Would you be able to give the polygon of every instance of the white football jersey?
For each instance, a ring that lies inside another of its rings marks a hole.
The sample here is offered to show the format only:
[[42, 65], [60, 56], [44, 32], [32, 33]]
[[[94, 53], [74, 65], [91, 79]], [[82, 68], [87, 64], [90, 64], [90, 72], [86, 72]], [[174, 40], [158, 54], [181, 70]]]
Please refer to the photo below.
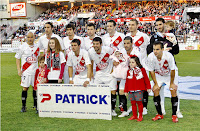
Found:
[[[85, 49], [88, 51], [92, 46], [93, 48], [93, 42], [92, 44], [93, 39], [90, 39], [88, 35], [87, 37], [84, 37]], [[95, 37], [101, 37], [96, 35], [95, 35]]]
[[73, 39], [69, 39], [69, 36], [64, 37], [63, 40], [65, 49], [71, 51], [71, 41], [74, 39], [79, 39], [81, 42], [81, 48], [84, 49], [85, 49], [84, 42], [83, 38], [76, 35], [75, 34]]
[[[23, 74], [30, 75], [35, 75], [35, 72], [38, 67], [38, 62], [39, 50], [38, 49], [39, 49], [38, 45], [34, 44], [35, 45], [28, 45], [27, 43], [23, 43], [23, 44], [19, 46], [19, 50], [16, 53], [15, 58], [20, 59], [21, 59], [21, 71], [23, 66], [23, 65], [27, 63], [26, 62], [30, 64], [31, 64], [24, 72], [23, 70]], [[33, 54], [35, 53], [38, 55]], [[37, 50], [38, 50], [37, 52], [36, 50]]]
[[87, 51], [83, 49], [80, 49], [80, 52], [78, 57], [74, 55], [76, 54], [72, 51], [68, 54], [68, 58], [67, 63], [68, 66], [72, 66], [76, 69], [76, 73], [74, 74], [79, 75], [80, 78], [87, 78], [87, 69], [86, 65], [92, 64], [91, 63], [91, 61], [89, 55]]
[[131, 36], [131, 32], [130, 34], [129, 32], [126, 36], [130, 36], [132, 37], [133, 41], [133, 45], [135, 48], [136, 46], [138, 50], [141, 54], [141, 58], [142, 60], [145, 59], [144, 61], [146, 60], [147, 56], [147, 50], [146, 52], [147, 47], [150, 43], [150, 39], [148, 35], [142, 32], [138, 31], [137, 32], [135, 36]]
[[175, 64], [174, 58], [171, 53], [167, 52], [168, 51], [163, 51], [163, 53], [162, 57], [160, 61], [159, 62], [157, 58], [154, 54], [154, 52], [150, 53], [148, 56], [146, 63], [146, 68], [144, 69], [147, 69], [149, 71], [155, 71], [156, 77], [156, 78], [158, 77], [162, 77], [162, 76], [166, 77], [170, 76], [171, 72], [171, 70], [175, 70], [176, 65]]
[[138, 57], [140, 61], [141, 64], [143, 65], [144, 62], [142, 61], [141, 54], [137, 49], [138, 48], [134, 47], [133, 48], [130, 54], [127, 54], [127, 50], [126, 52], [125, 48], [121, 49], [120, 51], [124, 56], [126, 58], [131, 58], [129, 57], [134, 55]]
[[114, 50], [110, 47], [106, 46], [102, 46], [102, 49], [100, 54], [97, 54], [95, 50], [93, 49], [95, 48], [90, 48], [88, 52], [89, 52], [89, 55], [92, 61], [93, 60], [95, 64], [96, 62], [96, 75], [105, 75], [106, 73], [109, 74], [111, 73], [113, 67], [113, 63], [112, 59], [109, 58], [111, 54], [112, 55], [114, 52]]
[[[48, 45], [49, 39], [47, 39], [46, 33], [45, 35], [41, 36], [39, 39], [38, 44], [41, 50], [42, 49], [47, 50], [48, 49]], [[63, 51], [65, 49], [63, 43], [63, 41], [61, 37], [55, 34], [52, 34], [51, 38], [54, 37], [56, 37], [59, 41], [60, 45]]]
[[102, 38], [103, 44], [105, 46], [113, 47], [117, 47], [117, 49], [122, 49], [124, 46], [123, 39], [124, 41], [125, 35], [122, 33], [120, 33], [116, 31], [114, 35], [114, 36], [111, 37], [109, 34], [110, 33], [105, 34]]

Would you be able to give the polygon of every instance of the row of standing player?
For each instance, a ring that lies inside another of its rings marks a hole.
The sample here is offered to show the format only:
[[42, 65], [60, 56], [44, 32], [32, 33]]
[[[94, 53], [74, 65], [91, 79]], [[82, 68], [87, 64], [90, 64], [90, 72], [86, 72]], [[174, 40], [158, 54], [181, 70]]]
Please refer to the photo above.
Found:
[[[102, 48], [102, 49], [107, 46], [114, 47], [115, 47], [114, 50], [123, 50], [123, 47], [125, 47], [126, 54], [130, 53], [131, 54], [132, 53], [136, 55], [140, 58], [141, 63], [143, 64], [147, 56], [146, 53], [146, 49], [149, 44], [149, 39], [147, 35], [138, 31], [137, 30], [138, 22], [135, 20], [130, 21], [129, 26], [130, 31], [131, 33], [127, 35], [131, 36], [133, 39], [129, 40], [130, 44], [131, 42], [131, 47], [132, 47], [132, 43], [134, 43], [134, 48], [127, 47], [125, 41], [123, 45], [123, 43], [124, 35], [115, 31], [116, 25], [115, 21], [110, 20], [112, 21], [108, 21], [107, 25], [107, 29], [108, 33], [102, 37], [103, 41], [103, 45], [107, 45]], [[77, 74], [81, 75], [80, 73], [84, 74], [85, 76], [88, 75], [87, 80], [84, 84], [88, 84], [88, 83], [93, 75], [89, 76], [87, 72], [83, 73], [85, 69], [79, 65], [86, 64], [80, 60], [85, 57], [86, 61], [84, 61], [88, 64], [89, 64], [86, 59], [90, 57], [86, 55], [87, 53], [88, 52], [84, 52], [81, 48], [80, 54], [84, 56], [83, 57], [79, 56], [78, 57], [74, 57], [75, 55], [74, 54], [77, 49], [78, 44], [80, 44], [82, 49], [83, 48], [92, 50], [93, 49], [90, 54], [94, 54], [91, 56], [95, 56], [94, 53], [95, 48], [98, 49], [98, 46], [95, 46], [94, 41], [92, 44], [92, 36], [94, 39], [95, 35], [95, 27], [92, 23], [87, 26], [88, 35], [90, 36], [84, 39], [86, 44], [82, 44], [84, 43], [81, 37], [75, 36], [74, 33], [74, 29], [73, 25], [67, 25], [66, 30], [67, 28], [68, 37], [64, 38], [63, 41], [67, 44], [61, 45], [62, 50], [65, 46], [66, 52], [65, 51], [66, 56], [66, 60], [67, 59], [71, 58], [71, 63], [67, 61], [67, 65], [69, 65], [69, 72], [70, 80], [69, 84], [75, 82], [72, 80], [73, 74], [72, 75], [73, 68], [71, 68], [73, 64], [76, 66], [76, 73], [77, 73], [75, 76], [79, 76]], [[41, 37], [39, 41], [39, 47], [45, 49], [45, 42], [49, 48], [47, 51], [48, 52], [46, 56], [45, 62], [47, 66], [49, 65], [50, 70], [55, 70], [59, 69], [53, 66], [55, 69], [51, 68], [52, 64], [50, 63], [56, 64], [54, 65], [58, 67], [58, 61], [52, 62], [51, 57], [52, 53], [50, 53], [50, 49], [53, 44], [50, 43], [57, 43], [56, 42], [55, 38], [51, 42], [48, 39], [52, 38], [50, 37], [55, 37], [60, 41], [59, 43], [63, 43], [62, 42], [58, 35], [52, 34], [52, 29], [53, 25], [50, 23], [46, 23], [45, 26], [45, 36]], [[126, 105], [127, 101], [125, 96], [124, 93], [124, 87], [125, 81], [124, 83], [122, 78], [119, 87], [120, 104], [122, 105], [124, 112], [118, 117], [122, 116], [120, 117], [126, 116], [125, 112], [127, 109]], [[95, 63], [98, 63], [96, 67], [98, 68], [102, 68], [102, 69], [110, 65], [106, 62], [107, 56], [103, 60], [104, 56], [99, 56], [103, 53], [99, 52], [100, 53], [98, 57], [94, 58]], [[114, 111], [116, 99], [116, 89], [114, 88], [112, 91], [112, 103], [113, 115], [116, 115], [115, 111]], [[143, 100], [144, 110], [145, 110], [147, 106], [148, 98], [148, 93], [144, 93], [144, 102]], [[105, 80], [95, 79], [95, 83], [107, 83], [102, 81], [104, 81]], [[115, 81], [114, 80], [110, 80], [111, 78], [107, 79], [106, 79], [108, 83], [115, 83]], [[25, 97], [25, 100], [27, 96], [27, 92], [24, 98], [23, 96], [24, 92], [23, 90], [22, 95], [22, 104]], [[97, 72], [96, 77], [100, 79], [102, 74]], [[74, 39], [79, 39], [74, 42], [72, 42], [76, 44], [73, 45], [70, 41]], [[117, 62], [115, 61], [113, 62], [114, 66], [116, 66], [121, 62]], [[58, 78], [62, 78], [63, 73], [61, 73], [60, 73]], [[49, 76], [57, 76], [54, 74], [58, 74], [59, 73], [53, 73]], [[60, 70], [62, 70], [61, 72], [64, 70], [62, 64], [61, 65]], [[61, 51], [60, 53], [57, 53], [60, 55], [65, 56], [64, 55]], [[64, 64], [65, 61], [62, 57], [61, 60]], [[71, 49], [75, 52], [74, 53], [70, 53]], [[108, 77], [111, 71], [109, 70], [105, 73], [109, 72]], [[64, 73], [64, 75], [68, 76], [68, 73]], [[167, 38], [169, 44], [170, 41], [169, 36], [168, 40]], [[72, 61], [75, 60], [74, 58], [77, 58], [77, 61]], [[64, 76], [64, 81], [69, 79], [66, 79]], [[160, 21], [159, 20], [155, 23], [159, 23]], [[63, 80], [61, 79], [58, 81], [60, 82]], [[94, 43], [94, 48], [92, 48], [92, 47]], [[68, 71], [66, 68], [64, 71]], [[112, 85], [111, 87], [115, 87], [117, 87]], [[48, 44], [48, 40], [49, 42], [49, 47]], [[56, 55], [53, 56], [56, 58]], [[92, 72], [92, 69], [89, 70]], [[147, 52], [149, 51], [147, 48]], [[67, 68], [68, 66], [64, 66]], [[19, 73], [19, 69], [18, 67], [18, 71]], [[73, 79], [77, 79], [76, 77]], [[26, 92], [27, 88], [25, 88]], [[89, 65], [87, 68], [90, 67]], [[71, 47], [72, 44], [72, 48], [69, 47]], [[165, 40], [166, 42], [166, 37]], [[111, 49], [106, 49], [109, 50]], [[79, 63], [76, 62], [78, 61]], [[82, 78], [77, 78], [80, 79]], [[55, 44], [54, 45], [55, 48]]]

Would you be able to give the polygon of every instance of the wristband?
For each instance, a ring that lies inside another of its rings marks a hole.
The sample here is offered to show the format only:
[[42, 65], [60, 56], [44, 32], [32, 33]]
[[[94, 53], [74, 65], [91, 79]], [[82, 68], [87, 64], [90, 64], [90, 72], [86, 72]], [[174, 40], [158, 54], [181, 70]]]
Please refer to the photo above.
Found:
[[72, 77], [70, 77], [69, 80], [72, 81], [73, 81]]

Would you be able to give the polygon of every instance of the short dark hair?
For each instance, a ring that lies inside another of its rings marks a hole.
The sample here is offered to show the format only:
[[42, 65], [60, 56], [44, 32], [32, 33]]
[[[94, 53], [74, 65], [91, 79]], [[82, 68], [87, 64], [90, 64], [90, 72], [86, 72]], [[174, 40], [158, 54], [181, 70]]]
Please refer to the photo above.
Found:
[[79, 47], [81, 43], [82, 42], [78, 39], [74, 39], [70, 42], [73, 43], [77, 43]]
[[126, 40], [130, 40], [131, 44], [133, 41], [131, 36], [127, 36], [123, 39]]
[[140, 24], [139, 23], [136, 19], [131, 19], [130, 21], [136, 22], [136, 25]]
[[164, 45], [162, 41], [156, 41], [152, 44], [155, 45], [160, 45], [161, 49], [165, 48], [164, 47]]
[[51, 22], [47, 22], [44, 24], [48, 24], [52, 27], [50, 28], [53, 28], [53, 23]]
[[143, 68], [143, 67], [140, 62], [139, 58], [136, 56], [131, 56], [130, 59], [134, 59], [136, 63], [139, 68]]
[[90, 23], [86, 26], [89, 27], [93, 26], [95, 30], [95, 24], [91, 23]]
[[93, 39], [93, 43], [95, 40], [96, 42], [100, 42], [101, 45], [102, 43], [102, 39], [100, 37], [96, 37]]
[[108, 22], [107, 20], [107, 24], [109, 22], [113, 23], [114, 26], [116, 26], [116, 22], [113, 20], [109, 20]]
[[71, 29], [75, 30], [75, 26], [74, 25], [70, 23], [71, 24], [66, 25], [66, 29], [69, 28], [73, 28]]
[[157, 17], [156, 22], [161, 21], [163, 23], [165, 23], [165, 20], [162, 18], [158, 18]]

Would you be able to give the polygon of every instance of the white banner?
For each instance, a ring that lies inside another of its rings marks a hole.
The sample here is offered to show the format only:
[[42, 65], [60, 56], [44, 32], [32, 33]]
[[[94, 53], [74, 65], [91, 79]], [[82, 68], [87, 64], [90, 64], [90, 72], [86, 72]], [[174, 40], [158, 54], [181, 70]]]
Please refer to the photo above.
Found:
[[54, 26], [57, 25], [64, 24], [62, 25], [67, 25], [69, 22], [69, 20], [68, 20], [63, 19], [59, 21], [55, 20], [46, 20], [39, 22], [28, 22], [28, 26], [36, 26], [34, 27], [39, 26], [45, 26], [43, 25], [47, 22], [52, 22]]
[[111, 111], [111, 92], [109, 86], [105, 85], [89, 85], [88, 87], [84, 87], [81, 85], [56, 84], [39, 84], [38, 87], [37, 95], [38, 99], [38, 107], [39, 117], [54, 117], [67, 118], [88, 119], [99, 119], [112, 120]]
[[187, 11], [187, 12], [191, 12], [198, 13], [200, 12], [200, 7], [196, 7], [192, 8], [188, 8]]
[[10, 17], [26, 17], [26, 3], [24, 2], [21, 2], [17, 3], [10, 3]]

